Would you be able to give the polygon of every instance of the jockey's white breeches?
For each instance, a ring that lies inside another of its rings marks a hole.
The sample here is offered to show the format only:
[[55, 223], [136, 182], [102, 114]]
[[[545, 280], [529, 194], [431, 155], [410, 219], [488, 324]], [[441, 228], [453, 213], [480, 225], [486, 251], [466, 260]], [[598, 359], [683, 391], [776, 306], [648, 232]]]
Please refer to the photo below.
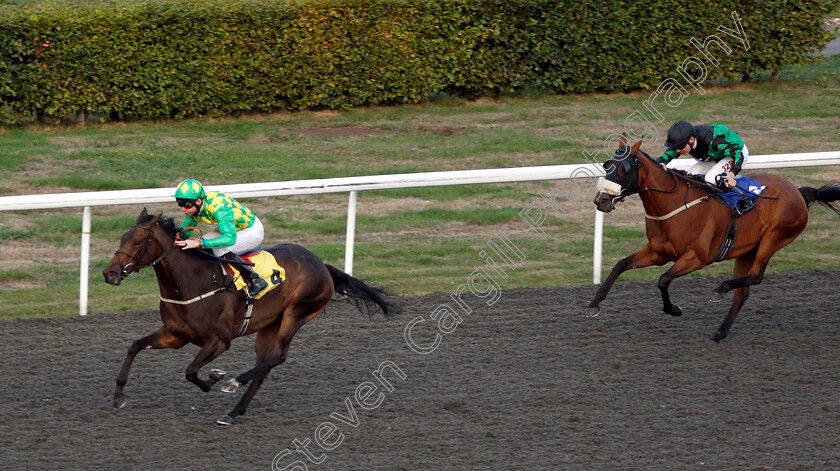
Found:
[[[237, 231], [236, 238], [236, 242], [230, 246], [212, 249], [215, 256], [221, 256], [229, 252], [238, 253], [254, 249], [260, 245], [264, 238], [264, 228], [260, 220], [255, 216], [254, 224], [250, 227]], [[220, 237], [221, 233], [217, 231], [211, 231], [203, 237], [209, 239]]]
[[[696, 175], [705, 175], [705, 181], [711, 185], [715, 185], [715, 177], [722, 173], [726, 173], [731, 169], [733, 162], [731, 158], [727, 157], [717, 162], [711, 161], [699, 161], [692, 166], [688, 171], [689, 174]], [[742, 165], [745, 165], [749, 156], [749, 152], [747, 147], [745, 144], [742, 150], [743, 160]]]

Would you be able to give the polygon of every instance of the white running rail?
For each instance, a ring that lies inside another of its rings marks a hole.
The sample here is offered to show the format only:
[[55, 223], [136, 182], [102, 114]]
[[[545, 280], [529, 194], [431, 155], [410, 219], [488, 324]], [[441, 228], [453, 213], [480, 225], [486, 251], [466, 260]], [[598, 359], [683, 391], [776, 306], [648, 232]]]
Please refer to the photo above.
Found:
[[[222, 192], [234, 198], [248, 198], [348, 192], [349, 196], [345, 256], [345, 271], [352, 275], [357, 191], [460, 185], [588, 178], [603, 175], [602, 166], [595, 164], [563, 165], [400, 174], [225, 185], [207, 185], [206, 189]], [[91, 231], [92, 206], [161, 203], [173, 201], [172, 188], [6, 196], [0, 197], [0, 211], [8, 211], [76, 207], [83, 207], [82, 220], [79, 314], [87, 314], [90, 230]], [[810, 153], [762, 155], [750, 156], [746, 169], [757, 169], [840, 165], [840, 152], [816, 152]], [[596, 211], [593, 267], [593, 283], [600, 283], [603, 213]], [[691, 159], [679, 159], [671, 162], [670, 167], [686, 170], [695, 162]]]

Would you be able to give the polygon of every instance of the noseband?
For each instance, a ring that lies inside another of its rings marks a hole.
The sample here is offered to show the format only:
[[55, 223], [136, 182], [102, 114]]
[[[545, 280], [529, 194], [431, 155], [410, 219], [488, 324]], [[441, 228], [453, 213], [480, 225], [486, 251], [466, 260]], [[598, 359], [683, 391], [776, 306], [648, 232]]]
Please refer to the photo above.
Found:
[[[164, 258], [174, 249], [174, 245], [168, 250], [152, 262], [150, 264], [141, 266], [139, 264], [139, 259], [148, 248], [154, 238], [154, 231], [157, 224], [153, 224], [151, 228], [136, 224], [135, 224], [130, 227], [133, 228], [139, 228], [148, 231], [149, 234], [140, 250], [137, 251], [137, 255], [131, 254], [121, 250], [116, 250], [115, 254], [120, 262], [121, 271], [120, 276], [121, 280], [132, 274], [139, 272], [140, 269], [155, 265], [158, 262]], [[120, 255], [124, 255], [134, 261], [123, 266]], [[130, 267], [132, 271], [128, 271]]]

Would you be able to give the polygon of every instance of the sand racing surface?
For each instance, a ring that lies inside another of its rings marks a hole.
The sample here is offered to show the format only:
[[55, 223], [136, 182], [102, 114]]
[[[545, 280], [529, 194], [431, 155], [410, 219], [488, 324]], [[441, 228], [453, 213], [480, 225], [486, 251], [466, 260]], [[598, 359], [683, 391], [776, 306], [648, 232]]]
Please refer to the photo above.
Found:
[[[233, 427], [218, 426], [214, 420], [231, 409], [240, 394], [222, 394], [218, 385], [206, 394], [184, 380], [184, 370], [199, 348], [139, 352], [129, 377], [126, 408], [114, 411], [111, 404], [115, 378], [130, 343], [160, 327], [157, 311], [137, 311], [120, 314], [95, 313], [86, 317], [0, 321], [0, 398], [0, 452], [3, 470], [271, 470], [499, 470], [503, 469], [614, 470], [826, 470], [840, 467], [840, 271], [770, 273], [751, 296], [724, 343], [709, 340], [725, 316], [731, 293], [724, 304], [707, 303], [712, 290], [723, 278], [686, 278], [672, 284], [672, 299], [686, 311], [680, 319], [664, 315], [655, 282], [618, 283], [595, 318], [584, 317], [584, 307], [596, 291], [593, 285], [565, 288], [504, 290], [492, 307], [470, 294], [464, 297], [473, 311], [434, 347], [438, 328], [431, 312], [451, 299], [447, 293], [397, 299], [406, 311], [396, 318], [367, 317], [337, 301], [295, 336], [287, 362], [273, 370], [246, 413]], [[253, 336], [235, 340], [230, 350], [209, 365], [237, 375], [253, 365]], [[419, 354], [408, 346], [403, 332], [413, 318], [412, 339]]]

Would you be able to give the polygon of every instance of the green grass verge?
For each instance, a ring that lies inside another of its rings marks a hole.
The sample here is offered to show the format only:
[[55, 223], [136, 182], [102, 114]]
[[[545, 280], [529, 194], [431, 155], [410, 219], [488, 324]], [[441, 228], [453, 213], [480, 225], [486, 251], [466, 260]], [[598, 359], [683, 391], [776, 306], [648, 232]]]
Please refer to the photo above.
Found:
[[[597, 151], [607, 135], [621, 131], [623, 122], [649, 95], [642, 93], [615, 95], [553, 96], [531, 94], [470, 102], [443, 97], [419, 105], [363, 108], [346, 112], [306, 112], [248, 116], [238, 119], [87, 126], [83, 128], [48, 128], [0, 129], [0, 169], [6, 177], [0, 185], [0, 195], [85, 191], [174, 186], [181, 178], [196, 177], [208, 185], [394, 173], [581, 163], [583, 151]], [[488, 267], [479, 254], [498, 233], [506, 234], [527, 256], [515, 269], [508, 269], [500, 287], [577, 285], [591, 282], [593, 209], [587, 194], [581, 202], [561, 201], [567, 216], [552, 215], [544, 222], [545, 239], [525, 225], [518, 212], [564, 185], [552, 182], [436, 187], [360, 193], [354, 273], [372, 284], [384, 286], [396, 294], [454, 291], [479, 266]], [[777, 82], [710, 87], [704, 96], [693, 93], [677, 108], [662, 110], [666, 120], [656, 125], [660, 139], [645, 146], [652, 155], [661, 150], [661, 139], [670, 122], [680, 119], [727, 124], [745, 137], [753, 154], [840, 150], [840, 76], [840, 57], [829, 57], [815, 64], [783, 70]], [[78, 262], [81, 208], [0, 213], [0, 243], [8, 254], [0, 264], [0, 318], [75, 315], [78, 311]], [[343, 267], [346, 194], [247, 200], [268, 226], [266, 244], [287, 241], [303, 244], [329, 263]], [[100, 273], [116, 248], [120, 236], [134, 222], [140, 206], [94, 207], [92, 262], [90, 270], [90, 312], [157, 307], [157, 290], [152, 270], [145, 270], [116, 287], [103, 284]], [[840, 267], [837, 217], [822, 208], [813, 208], [807, 232], [771, 260], [770, 270]], [[606, 217], [603, 272], [645, 243], [643, 222], [620, 209]], [[840, 180], [837, 168], [808, 168], [777, 171], [801, 186]], [[620, 280], [653, 280], [665, 267], [628, 271]], [[723, 262], [695, 275], [729, 274], [732, 262]], [[181, 217], [173, 205], [150, 205], [150, 211]]]

